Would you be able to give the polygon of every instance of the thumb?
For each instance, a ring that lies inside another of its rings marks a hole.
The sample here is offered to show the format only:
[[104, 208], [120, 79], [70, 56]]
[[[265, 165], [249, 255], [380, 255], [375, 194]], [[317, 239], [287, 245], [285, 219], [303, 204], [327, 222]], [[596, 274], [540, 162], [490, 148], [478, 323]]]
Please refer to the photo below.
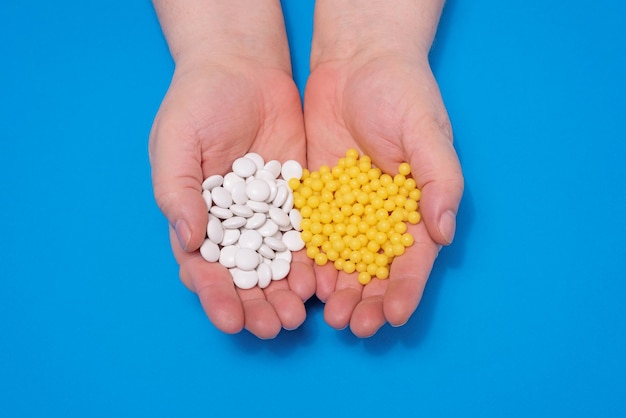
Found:
[[184, 143], [183, 138], [168, 137], [152, 132], [150, 142], [150, 157], [154, 195], [158, 206], [168, 220], [175, 232], [181, 247], [184, 251], [191, 252], [197, 250], [204, 241], [208, 216], [207, 206], [201, 193], [203, 176], [200, 159], [201, 151], [199, 147]]
[[413, 175], [421, 190], [420, 211], [430, 236], [440, 245], [449, 245], [453, 240], [456, 228], [456, 217], [464, 186], [464, 181], [459, 161], [451, 140], [450, 136], [438, 129], [434, 134], [420, 142], [420, 146], [412, 156], [410, 163], [413, 170]]

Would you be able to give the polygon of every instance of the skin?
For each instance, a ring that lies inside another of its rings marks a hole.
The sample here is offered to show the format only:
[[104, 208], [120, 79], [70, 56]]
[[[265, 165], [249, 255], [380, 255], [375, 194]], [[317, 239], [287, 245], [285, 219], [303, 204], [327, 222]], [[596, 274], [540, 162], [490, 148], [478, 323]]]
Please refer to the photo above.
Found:
[[385, 172], [396, 173], [400, 162], [408, 161], [412, 167], [412, 175], [423, 192], [420, 205], [423, 221], [409, 229], [416, 241], [403, 256], [393, 260], [388, 281], [375, 279], [365, 286], [359, 284], [356, 275], [336, 271], [333, 266], [315, 267], [318, 298], [326, 303], [324, 314], [327, 324], [338, 329], [348, 327], [359, 337], [369, 337], [387, 322], [398, 327], [407, 321], [418, 305], [433, 264], [441, 246], [450, 244], [454, 236], [455, 218], [463, 190], [463, 179], [458, 159], [452, 145], [452, 130], [438, 87], [428, 63], [428, 54], [441, 12], [442, 2], [396, 1], [392, 9], [387, 1], [361, 0], [338, 2], [318, 0], [316, 4], [314, 35], [311, 56], [311, 74], [307, 85], [304, 105], [306, 126], [308, 166], [313, 170], [324, 164], [332, 166], [351, 147], [371, 157], [373, 162]]
[[155, 197], [159, 206], [169, 221], [172, 248], [180, 269], [180, 278], [188, 288], [197, 294], [208, 317], [217, 328], [227, 333], [237, 333], [244, 328], [260, 338], [274, 338], [280, 330], [297, 328], [306, 318], [304, 302], [315, 293], [315, 281], [311, 265], [303, 252], [295, 254], [290, 273], [286, 280], [273, 282], [264, 290], [257, 288], [242, 290], [235, 287], [228, 271], [218, 263], [208, 263], [201, 258], [198, 250], [205, 236], [208, 214], [201, 196], [201, 182], [209, 175], [228, 172], [233, 161], [248, 152], [258, 152], [267, 160], [275, 159], [282, 161], [293, 159], [305, 164], [305, 139], [299, 94], [291, 75], [288, 48], [280, 6], [277, 1], [242, 1], [235, 6], [229, 2], [187, 0], [183, 2], [160, 0], [154, 3], [176, 66], [171, 84], [154, 121], [149, 147]]
[[[232, 3], [213, 0], [154, 0], [154, 4], [177, 69], [154, 123], [150, 138], [150, 152], [156, 201], [169, 221], [172, 246], [183, 283], [197, 294], [210, 320], [223, 332], [236, 333], [245, 328], [260, 338], [274, 338], [281, 328], [294, 329], [305, 320], [304, 301], [314, 294], [326, 303], [324, 315], [329, 326], [339, 329], [349, 326], [356, 336], [369, 337], [387, 322], [396, 327], [405, 323], [417, 307], [440, 246], [450, 244], [454, 236], [456, 214], [463, 190], [463, 177], [453, 145], [449, 120], [427, 58], [441, 12], [442, 1], [394, 0], [392, 8], [385, 0], [317, 0], [311, 57], [311, 73], [305, 93], [304, 116], [291, 74], [288, 48], [279, 1], [271, 0], [240, 0]], [[359, 284], [355, 274], [338, 273], [332, 265], [314, 266], [302, 251], [296, 254], [287, 280], [272, 283], [267, 289], [236, 290], [228, 272], [218, 264], [205, 262], [197, 251], [205, 235], [207, 212], [200, 193], [202, 180], [211, 174], [228, 172], [233, 160], [252, 150], [268, 159], [296, 159], [313, 170], [323, 164], [332, 166], [352, 146], [370, 157], [384, 172], [395, 173], [400, 162], [408, 161], [422, 193], [420, 205], [423, 221], [409, 229], [415, 238], [415, 244], [392, 263], [389, 280], [373, 279], [366, 287]]]

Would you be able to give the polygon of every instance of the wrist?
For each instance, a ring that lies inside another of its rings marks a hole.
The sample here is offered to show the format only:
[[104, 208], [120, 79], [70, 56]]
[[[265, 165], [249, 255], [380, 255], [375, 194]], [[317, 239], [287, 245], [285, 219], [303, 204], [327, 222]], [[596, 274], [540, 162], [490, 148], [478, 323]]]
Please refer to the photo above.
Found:
[[290, 72], [290, 62], [289, 51], [281, 8], [279, 0], [242, 0], [234, 2], [226, 2], [219, 0], [154, 0], [154, 5], [172, 56], [177, 66], [204, 66], [233, 60], [246, 60], [262, 66], [283, 69]]
[[392, 7], [388, 1], [380, 0], [355, 0], [351, 1], [319, 0], [316, 2], [314, 34], [311, 51], [311, 69], [322, 63], [332, 61], [351, 61], [370, 60], [376, 57], [394, 55], [414, 59], [428, 59], [428, 55], [438, 23], [443, 0], [430, 0], [418, 2], [410, 0], [395, 0]]

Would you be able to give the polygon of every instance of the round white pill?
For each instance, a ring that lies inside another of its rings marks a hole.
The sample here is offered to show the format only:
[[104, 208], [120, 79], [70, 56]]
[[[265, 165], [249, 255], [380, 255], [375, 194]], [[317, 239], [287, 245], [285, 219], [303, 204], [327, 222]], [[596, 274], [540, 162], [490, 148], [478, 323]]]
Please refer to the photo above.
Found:
[[259, 256], [256, 251], [249, 248], [239, 248], [235, 255], [235, 261], [236, 267], [242, 270], [246, 271], [255, 270], [259, 263]]
[[265, 202], [259, 202], [251, 200], [248, 200], [246, 203], [247, 206], [257, 213], [267, 213], [269, 210], [269, 204]]
[[262, 244], [257, 251], [264, 259], [271, 259], [275, 258], [276, 254], [275, 254], [274, 250], [273, 250], [265, 244]]
[[292, 259], [292, 252], [289, 250], [285, 250], [287, 251], [277, 252], [276, 251], [274, 259], [282, 259], [290, 263], [291, 263]]
[[258, 286], [262, 289], [267, 287], [271, 283], [272, 277], [272, 273], [270, 265], [264, 263], [260, 263], [256, 270], [258, 278]]
[[218, 186], [221, 186], [223, 183], [223, 176], [219, 175], [212, 175], [205, 179], [202, 184], [202, 188], [209, 191]]
[[289, 193], [289, 190], [287, 186], [280, 184], [277, 188], [277, 193], [272, 203], [273, 205], [278, 207], [282, 206], [285, 202]]
[[237, 229], [245, 225], [246, 223], [246, 219], [242, 217], [238, 216], [235, 216], [230, 218], [226, 219], [222, 222], [222, 227], [225, 229]]
[[279, 178], [277, 177], [281, 174], [281, 170], [282, 166], [280, 162], [276, 160], [270, 160], [265, 164], [264, 169], [272, 173], [274, 177], [275, 178]]
[[297, 161], [293, 160], [289, 160], [284, 162], [282, 166], [281, 171], [282, 178], [288, 181], [293, 178], [301, 179], [303, 173], [303, 169], [301, 165]]
[[261, 236], [266, 237], [274, 235], [278, 230], [279, 228], [277, 224], [273, 221], [271, 219], [267, 219], [264, 224], [257, 229], [257, 230]]
[[246, 191], [246, 183], [243, 181], [235, 183], [232, 187], [232, 200], [237, 204], [245, 205], [248, 200], [248, 197]]
[[258, 281], [258, 275], [255, 270], [251, 270], [247, 271], [236, 268], [230, 270], [231, 275], [233, 279], [234, 284], [241, 289], [249, 289], [257, 285]]
[[237, 243], [239, 239], [240, 235], [240, 230], [238, 229], [225, 229], [224, 232], [224, 236], [220, 244], [220, 245], [225, 246], [231, 245]]
[[235, 160], [232, 165], [232, 171], [236, 174], [242, 178], [246, 178], [251, 176], [256, 173], [257, 168], [257, 164], [251, 159], [246, 157], [242, 157]]
[[212, 199], [210, 191], [206, 190], [203, 190], [202, 195], [203, 198], [207, 206], [207, 212], [212, 206]]
[[239, 216], [244, 218], [248, 218], [252, 216], [254, 214], [253, 210], [249, 207], [243, 204], [234, 204], [229, 207], [231, 211], [235, 216]]
[[254, 161], [255, 165], [256, 165], [257, 169], [261, 169], [265, 166], [265, 162], [263, 158], [260, 154], [254, 152], [250, 152], [246, 154], [245, 153], [244, 157]]
[[249, 218], [248, 217], [245, 227], [247, 229], [256, 229], [263, 225], [266, 221], [267, 217], [264, 213], [256, 213]]
[[236, 266], [235, 260], [235, 256], [239, 248], [234, 245], [229, 245], [223, 247], [220, 251], [219, 259], [219, 263], [223, 266], [227, 268], [232, 268]]
[[227, 219], [233, 216], [233, 213], [228, 209], [218, 206], [212, 206], [210, 210], [209, 209], [209, 213], [220, 219]]
[[287, 197], [284, 204], [280, 207], [284, 210], [282, 211], [289, 212], [293, 209], [294, 205], [294, 194], [292, 193], [288, 193]]
[[273, 182], [275, 183], [276, 179], [276, 178], [273, 173], [269, 171], [264, 169], [260, 169], [255, 173], [254, 177], [257, 179], [264, 180], [268, 182], [268, 183]]
[[304, 248], [305, 244], [301, 237], [300, 232], [293, 230], [289, 230], [284, 233], [282, 239], [283, 242], [287, 247], [290, 251], [298, 251]]
[[220, 251], [218, 245], [209, 239], [205, 239], [203, 243], [200, 248], [200, 252], [202, 256], [206, 261], [210, 262], [214, 262], [218, 260], [220, 255]]
[[264, 243], [269, 247], [274, 250], [279, 252], [282, 251], [286, 251], [287, 247], [284, 242], [280, 239], [273, 237], [265, 237], [264, 239]]
[[224, 230], [221, 223], [219, 219], [210, 216], [207, 226], [207, 236], [213, 243], [217, 244], [221, 243], [224, 237]]
[[231, 193], [223, 187], [219, 186], [214, 188], [211, 192], [212, 199], [214, 203], [218, 206], [222, 208], [228, 208], [233, 203]]
[[270, 266], [272, 273], [272, 280], [280, 280], [284, 278], [288, 275], [290, 268], [290, 264], [288, 261], [281, 259], [275, 259], [271, 262]]
[[239, 239], [238, 244], [240, 248], [247, 248], [251, 249], [255, 251], [259, 249], [263, 243], [263, 238], [256, 230], [250, 229], [252, 230], [246, 230], [242, 231]]
[[254, 179], [247, 184], [246, 188], [246, 192], [249, 199], [255, 201], [261, 202], [266, 200], [270, 195], [270, 188], [267, 182], [258, 179]]
[[230, 172], [224, 176], [224, 179], [222, 187], [223, 187], [230, 192], [232, 192], [234, 185], [239, 182], [244, 182], [244, 179], [233, 172]]
[[301, 231], [301, 226], [302, 216], [298, 210], [297, 209], [293, 209], [289, 211], [289, 216], [292, 227], [297, 231]]
[[290, 220], [288, 214], [280, 208], [272, 206], [269, 210], [269, 215], [271, 219], [272, 220], [279, 226], [285, 227], [290, 225]]

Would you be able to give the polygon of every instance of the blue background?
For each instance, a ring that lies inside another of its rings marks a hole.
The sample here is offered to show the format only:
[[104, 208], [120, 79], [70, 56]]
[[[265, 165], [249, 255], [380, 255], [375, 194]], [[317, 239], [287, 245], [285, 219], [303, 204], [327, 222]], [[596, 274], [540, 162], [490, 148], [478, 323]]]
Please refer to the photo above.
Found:
[[[459, 211], [457, 241], [440, 253], [419, 310], [403, 328], [385, 327], [371, 339], [359, 340], [346, 331], [334, 331], [323, 322], [323, 305], [315, 300], [308, 302], [308, 319], [300, 329], [261, 342], [246, 332], [231, 336], [220, 333], [208, 322], [195, 296], [183, 287], [168, 243], [167, 226], [152, 197], [147, 149], [148, 131], [171, 77], [173, 65], [150, 2], [113, 0], [105, 2], [4, 0], [0, 5], [0, 320], [0, 416], [130, 417], [217, 416], [331, 416], [518, 417], [626, 416], [626, 200], [624, 186], [626, 175], [626, 3], [620, 1], [572, 2], [471, 0], [448, 0], [430, 58], [455, 130], [456, 144], [466, 176], [466, 192]], [[296, 81], [301, 89], [306, 83], [314, 1], [284, 0]]]

